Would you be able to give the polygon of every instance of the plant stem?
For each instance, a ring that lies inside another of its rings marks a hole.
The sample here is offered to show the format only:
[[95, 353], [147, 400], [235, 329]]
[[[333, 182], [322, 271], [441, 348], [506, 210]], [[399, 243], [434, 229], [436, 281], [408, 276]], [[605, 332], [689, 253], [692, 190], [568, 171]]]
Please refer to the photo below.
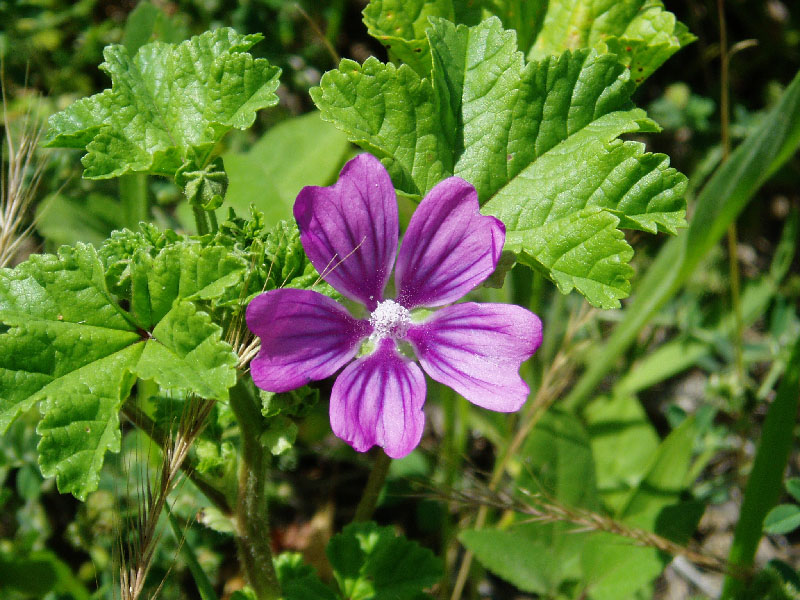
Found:
[[370, 520], [375, 510], [380, 492], [383, 486], [387, 476], [391, 462], [391, 459], [383, 450], [379, 449], [360, 501], [357, 507], [353, 521], [356, 522], [361, 522]]
[[122, 175], [119, 179], [120, 198], [123, 205], [125, 225], [132, 229], [136, 229], [140, 222], [146, 222], [150, 220], [150, 210], [148, 198], [148, 179], [146, 174], [138, 173]]
[[258, 600], [277, 600], [282, 595], [273, 563], [270, 542], [266, 485], [271, 456], [260, 440], [262, 416], [254, 397], [241, 378], [230, 392], [230, 406], [239, 424], [242, 441], [242, 452], [239, 477], [239, 492], [235, 515], [236, 540], [246, 579]]
[[[738, 238], [736, 221], [734, 220], [727, 229], [727, 237], [731, 299], [736, 325], [734, 331], [734, 341], [736, 373], [741, 388], [743, 388], [745, 378], [742, 348], [743, 342], [743, 323], [741, 303], [740, 280], [738, 265]], [[720, 36], [720, 117], [722, 156], [721, 162], [725, 162], [728, 158], [730, 153], [730, 145], [729, 124], [730, 120], [729, 97], [729, 58], [726, 23], [724, 11], [724, 0], [717, 0], [717, 6]]]
[[197, 231], [198, 235], [205, 235], [210, 232], [207, 216], [207, 212], [203, 208], [199, 206], [193, 205], [192, 207], [195, 219]]

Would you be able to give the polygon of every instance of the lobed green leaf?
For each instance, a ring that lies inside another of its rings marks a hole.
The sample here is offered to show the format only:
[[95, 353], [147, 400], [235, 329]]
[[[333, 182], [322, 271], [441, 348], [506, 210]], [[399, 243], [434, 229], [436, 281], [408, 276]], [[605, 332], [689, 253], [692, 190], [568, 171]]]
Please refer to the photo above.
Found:
[[441, 576], [442, 568], [440, 562], [431, 551], [410, 540], [396, 535], [392, 527], [378, 527], [374, 522], [349, 524], [329, 542], [326, 552], [333, 568], [335, 577], [344, 597], [354, 600], [388, 600], [392, 598], [412, 598], [438, 581]]
[[246, 129], [252, 125], [257, 111], [276, 104], [279, 68], [270, 66], [266, 59], [255, 59], [246, 51], [261, 38], [257, 35], [241, 35], [228, 28], [219, 28], [178, 44], [154, 42], [141, 46], [132, 58], [123, 45], [108, 46], [104, 51], [105, 62], [100, 67], [112, 77], [112, 89], [79, 101], [51, 118], [46, 145], [52, 147], [86, 148], [87, 153], [82, 160], [87, 178], [99, 179], [116, 177], [129, 172], [146, 172], [172, 177], [183, 164], [191, 163], [202, 169], [213, 156], [217, 143], [230, 128]]
[[614, 308], [629, 291], [631, 250], [619, 228], [672, 232], [685, 225], [685, 177], [670, 167], [666, 156], [646, 153], [641, 143], [618, 139], [623, 134], [656, 131], [658, 126], [629, 102], [634, 86], [627, 71], [614, 57], [583, 49], [527, 64], [516, 48], [515, 33], [504, 30], [498, 18], [491, 18], [474, 27], [458, 26], [441, 19], [431, 19], [427, 33], [432, 57], [431, 80], [424, 79], [408, 66], [395, 67], [370, 58], [362, 65], [343, 60], [339, 70], [327, 73], [311, 94], [325, 118], [335, 123], [353, 142], [382, 159], [399, 190], [419, 198], [446, 176], [457, 175], [475, 185], [485, 213], [499, 217], [506, 225], [508, 250], [518, 253], [522, 262], [541, 270], [565, 293], [575, 288], [597, 306]]
[[568, 50], [593, 49], [604, 54], [613, 54], [618, 62], [631, 71], [635, 82], [639, 84], [677, 51], [695, 39], [673, 14], [665, 10], [662, 0], [481, 0], [465, 3], [448, 0], [415, 0], [408, 2], [396, 0], [372, 0], [363, 12], [364, 21], [370, 34], [386, 46], [391, 61], [406, 63], [424, 78], [431, 73], [430, 46], [425, 35], [429, 17], [436, 17], [471, 26], [490, 16], [498, 16], [505, 28], [517, 31], [517, 48], [533, 60], [559, 55]]
[[[105, 270], [97, 251], [91, 245], [62, 248], [58, 255], [36, 255], [13, 270], [0, 270], [0, 430], [4, 431], [17, 415], [38, 405], [43, 416], [38, 426], [40, 467], [44, 476], [55, 476], [60, 491], [72, 493], [81, 500], [95, 488], [106, 451], [119, 451], [120, 437], [118, 412], [137, 378], [152, 379], [164, 388], [182, 393], [224, 400], [235, 381], [236, 356], [221, 338], [222, 330], [185, 298], [198, 298], [223, 285], [209, 280], [209, 268], [201, 268], [193, 247], [181, 246], [188, 260], [177, 260], [158, 270], [149, 261], [131, 264], [131, 278], [135, 283], [152, 276], [147, 289], [160, 289], [148, 299], [169, 300], [170, 308], [162, 314], [162, 303], [141, 318], [143, 301], [133, 302], [137, 312], [124, 311], [107, 287]], [[145, 247], [143, 234], [135, 250], [140, 256]], [[196, 270], [181, 269], [191, 261]]]

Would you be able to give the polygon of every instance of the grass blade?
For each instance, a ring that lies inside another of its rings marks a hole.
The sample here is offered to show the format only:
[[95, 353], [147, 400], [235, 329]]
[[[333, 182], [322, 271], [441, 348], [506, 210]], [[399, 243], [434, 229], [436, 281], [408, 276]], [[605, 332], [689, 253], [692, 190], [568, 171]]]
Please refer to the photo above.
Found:
[[577, 410], [587, 401], [598, 384], [613, 367], [619, 357], [629, 346], [643, 327], [661, 306], [674, 295], [691, 274], [706, 253], [717, 244], [729, 225], [734, 221], [756, 192], [769, 178], [796, 150], [800, 142], [800, 73], [787, 88], [778, 104], [769, 112], [761, 123], [716, 171], [697, 198], [694, 215], [687, 230], [666, 243], [644, 277], [639, 281], [637, 294], [625, 311], [625, 316], [604, 346], [593, 354], [593, 360], [564, 402], [567, 408]]
[[185, 540], [184, 531], [181, 525], [168, 506], [165, 506], [170, 525], [180, 547], [180, 552], [190, 571], [200, 596], [201, 600], [218, 600], [211, 583], [203, 570], [191, 545]]
[[[746, 486], [744, 498], [729, 557], [729, 563], [734, 573], [751, 567], [762, 532], [764, 519], [771, 508], [776, 505], [783, 490], [783, 474], [787, 464], [792, 446], [793, 434], [800, 398], [800, 336], [794, 344], [791, 358], [775, 399], [769, 408], [763, 427], [762, 435], [756, 453], [752, 470]], [[744, 586], [743, 580], [728, 576], [723, 589], [722, 600], [734, 597]]]

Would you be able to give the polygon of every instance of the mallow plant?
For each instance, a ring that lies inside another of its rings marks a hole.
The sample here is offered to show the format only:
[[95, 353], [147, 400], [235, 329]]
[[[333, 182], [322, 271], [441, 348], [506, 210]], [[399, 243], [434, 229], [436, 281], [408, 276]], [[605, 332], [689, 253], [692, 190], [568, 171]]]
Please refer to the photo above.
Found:
[[[617, 309], [635, 281], [626, 231], [674, 234], [685, 227], [687, 179], [635, 137], [659, 128], [630, 98], [639, 84], [693, 37], [658, 1], [610, 3], [607, 11], [594, 15], [591, 2], [401, 2], [372, 0], [363, 13], [368, 32], [386, 47], [390, 61], [344, 59], [310, 91], [320, 114], [358, 148], [329, 187], [308, 185], [295, 197], [292, 220], [270, 224], [257, 209], [238, 214], [225, 203], [229, 179], [222, 156], [228, 132], [252, 128], [258, 112], [277, 105], [281, 71], [249, 51], [261, 38], [221, 27], [180, 43], [150, 42], [131, 52], [120, 44], [106, 47], [102, 67], [112, 86], [50, 117], [45, 146], [81, 150], [85, 179], [109, 179], [137, 174], [169, 179], [179, 187], [195, 221], [193, 234], [148, 223], [115, 232], [99, 246], [77, 243], [0, 271], [0, 431], [23, 413], [38, 410], [38, 462], [44, 477], [54, 477], [59, 491], [83, 501], [98, 488], [107, 453], [120, 451], [122, 416], [162, 446], [168, 468], [161, 475], [162, 490], [149, 499], [135, 551], [122, 551], [123, 598], [142, 594], [156, 525], [180, 469], [230, 523], [246, 583], [242, 598], [419, 598], [434, 586], [447, 591], [451, 575], [432, 551], [370, 521], [390, 459], [408, 456], [425, 436], [428, 391], [448, 388], [481, 409], [510, 414], [522, 409], [542, 382], [530, 361], [551, 324], [522, 305], [480, 301], [511, 270], [531, 269], [564, 294], [576, 292], [595, 308]], [[325, 584], [297, 554], [272, 555], [268, 509], [273, 458], [292, 446], [309, 403], [328, 404], [331, 432], [357, 452], [373, 451], [375, 464], [353, 522], [331, 538], [327, 552], [335, 582]], [[579, 568], [561, 569], [550, 588], [525, 570], [492, 560], [493, 543], [478, 527], [458, 538], [490, 569], [525, 590], [548, 596], [611, 597], [597, 581], [599, 550]], [[583, 480], [589, 503], [558, 509], [564, 520], [581, 523], [599, 506], [593, 474]], [[673, 551], [641, 533], [655, 524], [646, 518], [602, 535], [628, 535], [646, 545]], [[664, 564], [656, 552], [634, 579], [639, 587], [649, 584]], [[563, 414], [547, 422], [567, 440], [585, 435]], [[692, 445], [685, 427], [669, 443], [678, 452]], [[216, 460], [197, 461], [195, 442], [214, 448]], [[201, 570], [192, 571], [203, 598], [214, 596]], [[184, 405], [179, 424], [165, 418], [164, 406]], [[523, 443], [555, 448], [536, 436]], [[224, 440], [221, 414], [231, 416]], [[397, 202], [413, 209], [403, 218]]]

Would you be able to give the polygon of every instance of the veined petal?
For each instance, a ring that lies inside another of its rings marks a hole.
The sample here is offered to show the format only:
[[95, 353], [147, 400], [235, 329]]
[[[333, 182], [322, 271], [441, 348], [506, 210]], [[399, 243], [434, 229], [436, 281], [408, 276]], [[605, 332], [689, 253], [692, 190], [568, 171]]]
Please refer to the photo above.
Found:
[[454, 302], [485, 280], [495, 270], [505, 239], [505, 229], [503, 223], [494, 217], [481, 215], [476, 191], [471, 184], [457, 177], [450, 177], [436, 185], [421, 202], [411, 219], [398, 255], [395, 276], [398, 302], [409, 309], [418, 306], [438, 306]]
[[252, 300], [245, 311], [248, 328], [261, 339], [261, 347], [258, 355], [250, 363], [251, 374], [257, 386], [268, 391], [283, 392], [297, 388], [311, 381], [325, 378], [333, 374], [356, 355], [361, 340], [370, 334], [372, 329], [368, 322], [356, 319], [349, 314], [346, 309], [333, 300], [314, 291], [284, 288], [263, 293]]
[[413, 325], [405, 337], [414, 347], [422, 367], [431, 378], [450, 387], [474, 404], [494, 411], [511, 412], [518, 410], [528, 397], [529, 389], [518, 373], [521, 363], [531, 357], [542, 342], [542, 323], [534, 313], [515, 305], [471, 303], [463, 303], [441, 309], [425, 322]]
[[342, 170], [337, 183], [329, 187], [308, 186], [302, 189], [294, 204], [294, 215], [300, 231], [302, 244], [311, 262], [329, 284], [342, 294], [365, 305], [371, 310], [383, 299], [383, 290], [389, 278], [396, 254], [399, 228], [396, 194], [388, 173], [378, 159], [368, 154], [361, 154], [348, 162]]
[[426, 389], [424, 377], [418, 366], [398, 353], [393, 341], [385, 339], [374, 353], [357, 360], [344, 369], [335, 382], [332, 390], [330, 404], [330, 419], [333, 432], [352, 446], [357, 451], [364, 452], [376, 444], [384, 448], [387, 455], [393, 458], [400, 458], [411, 452], [419, 444], [424, 426], [424, 413], [422, 409], [425, 399]]

